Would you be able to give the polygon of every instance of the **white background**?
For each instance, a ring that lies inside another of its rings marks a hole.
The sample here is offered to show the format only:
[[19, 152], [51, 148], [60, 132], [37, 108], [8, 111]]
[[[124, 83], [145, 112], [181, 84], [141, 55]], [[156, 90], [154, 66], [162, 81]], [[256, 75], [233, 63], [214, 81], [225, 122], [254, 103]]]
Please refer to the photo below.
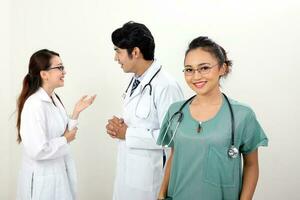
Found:
[[298, 0], [272, 1], [254, 0], [250, 1], [226, 0], [193, 1], [167, 0], [160, 1], [150, 0], [121, 1], [115, 0], [111, 1], [91, 0], [82, 1], [42, 0], [1, 0], [0, 7], [0, 58], [1, 62], [0, 107], [1, 136], [0, 141], [0, 199], [6, 200], [15, 199], [17, 174], [20, 166], [21, 155], [20, 146], [16, 144], [15, 114], [14, 116], [16, 100], [20, 91], [23, 78], [27, 72], [29, 58], [37, 49], [46, 48], [59, 52], [67, 71], [65, 87], [57, 90], [67, 108], [71, 112], [74, 104], [82, 94], [97, 94], [98, 96], [93, 106], [81, 115], [78, 138], [71, 146], [78, 170], [79, 184], [79, 196], [81, 200], [111, 199], [116, 157], [116, 144], [105, 134], [105, 125], [108, 118], [121, 112], [121, 95], [128, 84], [129, 74], [124, 74], [117, 63], [113, 61], [114, 52], [110, 37], [112, 31], [121, 26], [127, 21], [132, 20], [146, 24], [154, 35], [156, 43], [156, 56], [166, 70], [176, 78], [183, 88], [186, 97], [192, 94], [185, 84], [182, 74], [184, 52], [189, 42], [194, 38], [201, 35], [209, 36], [225, 48], [234, 62], [232, 74], [222, 84], [222, 88], [230, 97], [250, 105], [255, 111], [269, 138], [269, 147], [260, 149], [260, 177], [254, 199], [273, 200], [300, 200], [300, 162], [299, 157], [300, 89], [299, 69], [300, 57], [300, 4]]

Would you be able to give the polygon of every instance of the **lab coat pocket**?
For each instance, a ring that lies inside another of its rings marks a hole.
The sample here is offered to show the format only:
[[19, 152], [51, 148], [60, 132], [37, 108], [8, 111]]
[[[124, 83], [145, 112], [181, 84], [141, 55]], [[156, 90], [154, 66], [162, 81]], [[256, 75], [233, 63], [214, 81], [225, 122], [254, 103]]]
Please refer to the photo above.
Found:
[[142, 155], [128, 154], [127, 160], [126, 163], [126, 169], [125, 180], [127, 185], [133, 188], [139, 189], [145, 191], [152, 191], [153, 189], [153, 179], [154, 181], [153, 172], [153, 166], [151, 162], [150, 158]]
[[136, 106], [136, 116], [139, 118], [145, 119], [149, 117], [151, 110], [151, 105], [152, 101], [151, 100], [151, 96], [148, 91], [144, 91], [139, 97], [139, 99]]
[[227, 149], [225, 148], [221, 149], [217, 149], [211, 146], [210, 146], [206, 157], [206, 161], [205, 163], [203, 176], [204, 182], [205, 182], [209, 183], [218, 187], [233, 187], [237, 184], [235, 182], [237, 174], [239, 173], [237, 167], [237, 158], [235, 159], [230, 158], [227, 154]]

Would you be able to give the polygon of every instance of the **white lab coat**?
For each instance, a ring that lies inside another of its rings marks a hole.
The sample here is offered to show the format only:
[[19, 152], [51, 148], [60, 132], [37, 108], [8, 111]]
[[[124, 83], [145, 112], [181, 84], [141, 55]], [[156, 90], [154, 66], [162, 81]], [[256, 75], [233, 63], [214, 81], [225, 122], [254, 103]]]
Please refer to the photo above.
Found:
[[17, 200], [75, 200], [76, 172], [74, 162], [70, 154], [70, 149], [65, 137], [62, 136], [68, 124], [69, 131], [77, 125], [77, 121], [69, 119], [63, 106], [53, 93], [52, 97], [56, 105], [55, 106], [43, 88], [39, 88], [39, 90], [28, 98], [25, 103], [22, 111], [20, 132], [22, 139], [23, 155], [22, 164], [19, 176], [17, 195]]
[[[172, 103], [183, 99], [183, 94], [179, 86], [176, 81], [161, 70], [151, 82], [152, 88], [152, 96], [148, 95], [151, 88], [147, 87], [141, 96], [142, 89], [150, 80], [160, 67], [160, 64], [155, 60], [146, 72], [141, 82], [131, 96], [130, 95], [132, 84], [129, 88], [124, 100], [124, 109], [123, 116], [124, 120], [128, 127], [126, 133], [126, 140], [118, 140], [118, 150], [117, 165], [114, 189], [113, 200], [155, 200], [158, 194], [163, 175], [163, 149], [156, 143], [159, 133], [161, 124], [165, 114]], [[144, 115], [144, 117], [149, 116], [145, 119], [141, 119], [135, 115], [141, 116]], [[139, 102], [140, 97], [144, 97]]]

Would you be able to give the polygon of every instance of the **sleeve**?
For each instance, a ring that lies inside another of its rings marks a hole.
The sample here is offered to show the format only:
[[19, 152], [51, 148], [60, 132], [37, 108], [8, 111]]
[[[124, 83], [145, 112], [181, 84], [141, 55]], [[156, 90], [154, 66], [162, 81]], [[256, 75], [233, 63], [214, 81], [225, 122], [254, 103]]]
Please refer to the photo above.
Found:
[[243, 154], [248, 154], [252, 152], [258, 148], [260, 146], [267, 146], [268, 144], [268, 139], [266, 136], [264, 131], [257, 120], [255, 115], [253, 111], [251, 111], [251, 113], [246, 117], [245, 124], [242, 135], [242, 139], [240, 148], [240, 152]]
[[78, 127], [78, 120], [76, 120], [69, 118], [68, 123], [68, 129], [69, 131], [75, 128], [76, 127]]
[[171, 124], [169, 124], [170, 120], [170, 108], [169, 110], [165, 116], [163, 121], [162, 124], [159, 135], [157, 140], [157, 144], [162, 146], [173, 147], [174, 145], [173, 141], [170, 142], [173, 133], [171, 128]]
[[42, 160], [53, 159], [64, 156], [69, 153], [69, 150], [66, 138], [62, 136], [48, 140], [46, 136], [47, 131], [46, 128], [46, 118], [44, 114], [41, 106], [35, 106], [31, 105], [30, 107], [24, 107], [22, 114], [21, 128], [20, 133], [21, 131], [22, 142], [24, 149], [31, 158], [35, 160]]
[[[161, 149], [161, 146], [157, 145], [156, 142], [158, 138], [160, 132], [160, 128], [156, 129], [149, 129], [138, 127], [128, 127], [126, 133], [126, 145], [132, 148], [149, 149]], [[157, 112], [158, 116], [158, 120], [161, 128], [164, 117], [170, 105], [175, 102], [183, 99], [183, 95], [181, 90], [179, 86], [175, 85], [168, 85], [168, 86], [164, 88], [161, 92], [156, 93], [154, 98], [154, 102]]]

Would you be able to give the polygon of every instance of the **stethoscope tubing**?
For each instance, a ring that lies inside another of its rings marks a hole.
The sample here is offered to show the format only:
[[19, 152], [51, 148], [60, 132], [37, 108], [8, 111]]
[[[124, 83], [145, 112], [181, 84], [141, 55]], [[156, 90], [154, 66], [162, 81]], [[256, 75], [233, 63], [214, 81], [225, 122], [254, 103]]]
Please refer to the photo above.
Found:
[[[169, 146], [175, 137], [178, 128], [184, 116], [182, 111], [183, 109], [196, 95], [194, 95], [184, 102], [183, 104], [178, 111], [174, 113], [168, 121], [168, 125], [161, 141], [163, 142], [170, 127], [172, 123], [172, 122], [177, 115], [179, 115], [174, 131], [170, 140], [168, 144], [164, 146]], [[233, 158], [237, 157], [238, 153], [239, 153], [237, 148], [234, 146], [235, 128], [235, 121], [232, 107], [227, 96], [223, 93], [222, 93], [224, 96], [230, 111], [231, 121], [231, 146], [228, 151], [229, 156], [232, 158]], [[230, 152], [234, 152], [232, 156], [230, 153]]]

